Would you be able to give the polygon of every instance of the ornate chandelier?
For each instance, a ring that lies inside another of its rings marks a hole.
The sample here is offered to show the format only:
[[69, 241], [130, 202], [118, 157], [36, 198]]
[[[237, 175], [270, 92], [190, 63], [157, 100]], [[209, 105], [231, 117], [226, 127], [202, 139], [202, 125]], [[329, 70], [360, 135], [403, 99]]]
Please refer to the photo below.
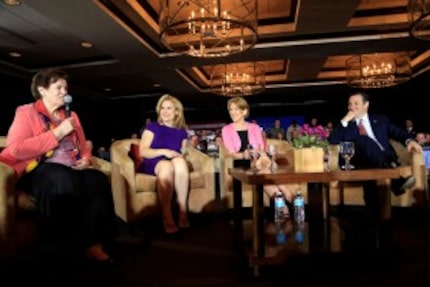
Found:
[[170, 50], [196, 57], [221, 57], [242, 52], [252, 47], [257, 41], [257, 0], [176, 0], [172, 1], [166, 0], [161, 0], [161, 11], [159, 20], [160, 28], [160, 39], [162, 44]]
[[409, 33], [413, 37], [417, 39], [430, 40], [430, 0], [408, 0], [408, 14], [410, 25]]
[[410, 65], [408, 56], [399, 54], [400, 55], [393, 54], [389, 55], [371, 54], [366, 55], [354, 55], [346, 60], [346, 76], [348, 84], [349, 85], [355, 88], [380, 88], [393, 86], [404, 82], [410, 79], [411, 73]]
[[215, 66], [212, 72], [210, 86], [211, 84], [211, 91], [215, 94], [223, 96], [244, 96], [253, 95], [262, 92], [265, 88], [265, 68], [263, 64], [257, 63], [238, 63], [234, 64], [227, 64]]

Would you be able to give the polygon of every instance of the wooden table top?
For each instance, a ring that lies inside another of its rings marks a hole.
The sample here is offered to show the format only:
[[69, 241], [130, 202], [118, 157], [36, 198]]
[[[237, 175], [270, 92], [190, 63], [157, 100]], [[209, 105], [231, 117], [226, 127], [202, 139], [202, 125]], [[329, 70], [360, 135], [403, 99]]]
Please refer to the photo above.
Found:
[[344, 181], [361, 181], [370, 180], [391, 179], [400, 178], [401, 174], [401, 169], [399, 168], [387, 169], [354, 169], [349, 171], [341, 170], [335, 170], [319, 172], [296, 172], [288, 166], [279, 168], [275, 171], [267, 170], [254, 171], [249, 169], [239, 168], [230, 168], [229, 173], [233, 178], [249, 184], [281, 184], [287, 182], [321, 182]]

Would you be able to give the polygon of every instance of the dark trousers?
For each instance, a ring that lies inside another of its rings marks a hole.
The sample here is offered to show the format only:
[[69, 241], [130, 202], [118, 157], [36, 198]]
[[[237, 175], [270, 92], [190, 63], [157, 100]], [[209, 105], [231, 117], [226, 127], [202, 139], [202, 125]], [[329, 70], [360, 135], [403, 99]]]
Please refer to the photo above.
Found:
[[30, 193], [35, 199], [44, 234], [51, 240], [81, 248], [87, 247], [95, 242], [110, 243], [117, 234], [116, 220], [110, 183], [107, 176], [100, 171], [93, 169], [76, 170], [60, 164], [52, 163], [41, 163], [31, 172], [23, 175], [17, 183], [17, 189]]
[[380, 168], [389, 167], [391, 162], [397, 163], [397, 157], [391, 150], [389, 151], [382, 150], [374, 140], [367, 136], [358, 136], [355, 141], [355, 154], [350, 162], [358, 168]]
[[[397, 163], [397, 158], [395, 154], [393, 155], [391, 152], [382, 150], [374, 140], [367, 136], [358, 136], [355, 141], [355, 154], [350, 162], [357, 168], [383, 168], [392, 166], [391, 163]], [[380, 196], [376, 182], [377, 181], [364, 181], [363, 184], [364, 200], [369, 210], [373, 213], [377, 213], [380, 205]]]

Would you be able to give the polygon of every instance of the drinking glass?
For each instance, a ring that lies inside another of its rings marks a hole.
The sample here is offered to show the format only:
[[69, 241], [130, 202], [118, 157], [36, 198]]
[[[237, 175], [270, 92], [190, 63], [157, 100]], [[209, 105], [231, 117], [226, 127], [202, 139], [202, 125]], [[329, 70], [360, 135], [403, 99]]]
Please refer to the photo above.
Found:
[[277, 162], [276, 164], [277, 156], [277, 147], [273, 144], [269, 144], [267, 148], [267, 154], [271, 160], [271, 168], [272, 170], [276, 170], [277, 168]]
[[354, 142], [348, 141], [341, 141], [339, 145], [339, 152], [341, 156], [345, 161], [345, 163], [341, 168], [345, 170], [350, 170], [354, 168], [354, 166], [350, 164], [350, 161], [351, 159], [354, 155], [355, 151], [355, 147]]
[[256, 170], [256, 162], [258, 159], [260, 154], [259, 153], [258, 148], [250, 144], [248, 144], [247, 148], [251, 161], [251, 170], [252, 168], [255, 172]]

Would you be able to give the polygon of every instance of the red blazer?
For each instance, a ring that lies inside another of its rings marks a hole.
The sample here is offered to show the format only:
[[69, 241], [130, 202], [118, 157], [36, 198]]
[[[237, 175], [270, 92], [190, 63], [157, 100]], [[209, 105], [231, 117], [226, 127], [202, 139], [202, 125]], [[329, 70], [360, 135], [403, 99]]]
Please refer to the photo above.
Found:
[[[0, 154], [0, 162], [3, 162], [13, 167], [19, 177], [25, 170], [29, 162], [39, 158], [46, 153], [58, 147], [59, 143], [55, 137], [51, 129], [48, 129], [47, 125], [42, 115], [50, 117], [42, 101], [38, 99], [35, 103], [27, 104], [17, 107], [13, 121], [9, 129], [7, 137], [7, 146]], [[81, 158], [87, 158], [91, 163], [91, 152], [85, 145], [86, 138], [82, 126], [76, 113], [72, 111], [71, 116], [75, 121], [75, 131], [71, 134], [73, 142], [78, 149]], [[59, 110], [61, 120], [65, 118], [65, 110]]]

